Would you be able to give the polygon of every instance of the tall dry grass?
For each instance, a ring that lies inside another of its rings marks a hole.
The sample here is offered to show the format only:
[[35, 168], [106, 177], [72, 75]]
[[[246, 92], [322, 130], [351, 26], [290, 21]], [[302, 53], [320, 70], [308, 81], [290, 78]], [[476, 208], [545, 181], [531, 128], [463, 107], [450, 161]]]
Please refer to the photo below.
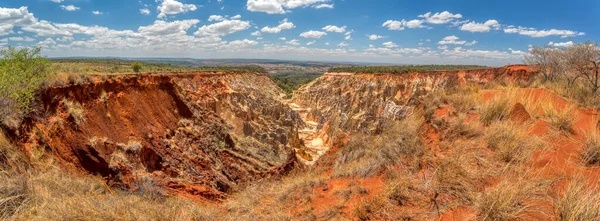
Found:
[[584, 181], [577, 179], [573, 179], [568, 185], [562, 196], [555, 201], [555, 206], [554, 215], [556, 220], [561, 221], [572, 221], [595, 220], [600, 220], [600, 193], [597, 188], [589, 187]]

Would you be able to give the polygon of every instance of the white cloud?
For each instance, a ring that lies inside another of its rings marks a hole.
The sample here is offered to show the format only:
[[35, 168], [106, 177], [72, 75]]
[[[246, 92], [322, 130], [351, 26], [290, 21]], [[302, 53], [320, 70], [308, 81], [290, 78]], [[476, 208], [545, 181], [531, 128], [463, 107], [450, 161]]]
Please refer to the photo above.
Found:
[[300, 45], [299, 41], [297, 39], [293, 39], [291, 40], [286, 42], [287, 44], [294, 45]]
[[69, 11], [76, 11], [80, 9], [80, 7], [77, 7], [73, 5], [63, 5], [59, 6], [64, 10]]
[[279, 40], [285, 41], [287, 39], [284, 37], [280, 37]]
[[147, 26], [142, 26], [138, 28], [138, 33], [148, 36], [166, 36], [174, 34], [186, 35], [187, 30], [199, 23], [200, 21], [196, 19], [192, 19], [190, 20], [185, 20], [169, 22], [164, 21], [160, 20], [155, 21], [154, 24]]
[[311, 41], [305, 44], [308, 46], [312, 45], [316, 43], [316, 41]]
[[162, 2], [157, 8], [158, 12], [159, 10], [158, 18], [166, 18], [168, 14], [169, 15], [174, 15], [187, 12], [189, 11], [193, 11], [197, 10], [197, 6], [193, 4], [184, 4], [176, 0], [157, 0], [157, 2], [162, 1]]
[[326, 32], [318, 31], [311, 30], [300, 34], [300, 37], [309, 38], [317, 38], [317, 39], [322, 37], [328, 34]]
[[314, 5], [313, 8], [320, 9], [325, 9], [323, 8], [332, 9], [334, 8], [334, 5], [332, 4], [320, 4], [318, 5]]
[[236, 20], [225, 20], [220, 22], [208, 25], [205, 25], [199, 28], [194, 34], [198, 36], [223, 36], [231, 34], [240, 31], [248, 29], [250, 26], [250, 22], [246, 21]]
[[35, 39], [27, 36], [28, 37], [9, 37], [8, 40], [13, 41], [21, 41], [30, 42], [35, 41]]
[[252, 32], [251, 35], [254, 36], [261, 36], [261, 32], [259, 31], [254, 31], [256, 32]]
[[332, 25], [328, 25], [324, 27], [321, 29], [327, 32], [335, 32], [339, 33], [346, 32], [346, 26], [340, 27], [334, 26]]
[[463, 24], [460, 28], [460, 30], [464, 31], [475, 32], [489, 32], [492, 28], [495, 30], [499, 30], [501, 26], [499, 22], [495, 20], [489, 20], [484, 23], [470, 22]]
[[278, 33], [282, 31], [283, 30], [287, 30], [295, 28], [295, 25], [291, 22], [288, 21], [287, 18], [283, 20], [282, 20], [278, 26], [274, 27], [272, 27], [266, 26], [261, 29], [261, 32], [268, 33]]
[[453, 14], [447, 11], [442, 12], [433, 14], [430, 12], [425, 13], [427, 14], [420, 15], [417, 17], [423, 18], [427, 23], [434, 24], [446, 24], [452, 22], [453, 20], [462, 18], [462, 14]]
[[220, 15], [211, 15], [208, 20], [209, 22], [212, 21], [221, 21], [225, 20], [225, 17], [224, 17]]
[[242, 16], [238, 14], [239, 15], [237, 15], [230, 17], [230, 19], [235, 20], [241, 19]]
[[467, 43], [467, 42], [463, 40], [459, 40], [459, 38], [455, 36], [448, 36], [442, 39], [442, 40], [438, 42], [438, 44], [443, 45], [453, 44], [454, 45], [463, 45]]
[[555, 36], [559, 36], [563, 38], [586, 35], [585, 34], [584, 32], [580, 32], [568, 30], [559, 30], [555, 29], [545, 30], [539, 30], [532, 28], [520, 27], [522, 26], [516, 27], [511, 25], [504, 28], [504, 32], [507, 33], [511, 34], [516, 33], [522, 35], [533, 37], [542, 37]]
[[349, 44], [345, 42], [342, 42], [337, 45], [340, 47], [346, 47], [350, 45], [351, 44]]
[[478, 43], [478, 41], [477, 41], [473, 40], [475, 41], [465, 43], [466, 46], [470, 46], [474, 45]]
[[382, 44], [384, 47], [389, 48], [393, 48], [400, 47], [394, 43], [390, 41], [391, 42], [386, 42]]
[[145, 8], [141, 9], [139, 9], [140, 13], [144, 15], [149, 15], [151, 13], [149, 9]]
[[549, 46], [558, 47], [570, 47], [574, 45], [574, 42], [573, 41], [563, 42], [556, 42], [556, 43], [551, 41], [551, 42], [548, 43]]
[[371, 40], [376, 40], [381, 39], [386, 37], [378, 35], [372, 34], [374, 35], [368, 35], [368, 38]]
[[65, 0], [49, 0], [52, 2], [57, 3], [61, 3]]
[[103, 13], [104, 12], [97, 11], [93, 11], [91, 12], [95, 15], [102, 15]]
[[228, 46], [232, 48], [244, 48], [256, 45], [259, 43], [256, 41], [245, 39], [243, 40], [235, 40], [228, 43]]
[[318, 3], [328, 2], [330, 0], [248, 0], [246, 6], [247, 10], [254, 12], [262, 12], [270, 14], [284, 14], [288, 11], [285, 9], [293, 9], [299, 7], [305, 7], [317, 4]]
[[424, 21], [422, 20], [415, 19], [415, 20], [406, 21], [406, 20], [399, 21], [389, 20], [383, 23], [382, 26], [382, 27], [386, 27], [390, 30], [403, 30], [406, 28], [424, 28], [424, 26], [422, 25]]
[[11, 24], [3, 24], [1, 25], [0, 26], [0, 36], [8, 35], [14, 33], [13, 31], [13, 27], [15, 27]]

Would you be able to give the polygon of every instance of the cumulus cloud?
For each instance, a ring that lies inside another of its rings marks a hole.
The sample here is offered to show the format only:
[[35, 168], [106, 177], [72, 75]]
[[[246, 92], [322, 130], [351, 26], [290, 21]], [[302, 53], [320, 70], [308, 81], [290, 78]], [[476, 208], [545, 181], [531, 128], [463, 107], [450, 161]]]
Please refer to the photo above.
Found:
[[300, 34], [300, 37], [309, 38], [317, 38], [317, 39], [322, 37], [328, 34], [326, 32], [318, 31], [311, 30], [311, 31], [304, 32]]
[[552, 41], [548, 43], [549, 46], [558, 47], [570, 47], [574, 45], [574, 42], [573, 41], [563, 42], [552, 42]]
[[368, 35], [369, 40], [376, 40], [381, 39], [386, 37], [378, 35], [372, 34], [374, 35]]
[[313, 5], [312, 7], [318, 9], [333, 9], [334, 7], [334, 5], [332, 4], [321, 4], [317, 5]]
[[305, 44], [308, 46], [312, 45], [316, 43], [316, 41], [311, 41]]
[[330, 25], [328, 25], [324, 27], [321, 29], [327, 32], [335, 32], [339, 33], [346, 32], [346, 26], [341, 27]]
[[233, 48], [244, 48], [253, 46], [258, 44], [258, 42], [253, 40], [243, 39], [245, 40], [235, 40], [228, 43], [228, 47]]
[[388, 42], [386, 42], [382, 44], [384, 47], [389, 48], [393, 48], [400, 47], [394, 43], [390, 41]]
[[346, 47], [350, 45], [351, 44], [349, 44], [345, 42], [342, 42], [337, 45], [340, 47]]
[[144, 35], [153, 36], [165, 36], [175, 34], [185, 35], [188, 32], [186, 31], [200, 22], [200, 21], [196, 19], [191, 19], [189, 20], [185, 20], [169, 22], [164, 21], [160, 20], [155, 21], [154, 24], [147, 26], [142, 26], [138, 28], [138, 32]]
[[57, 3], [61, 3], [65, 0], [49, 0], [52, 2]]
[[386, 27], [390, 30], [403, 30], [406, 28], [424, 28], [425, 26], [421, 25], [425, 22], [422, 20], [414, 19], [416, 20], [412, 20], [408, 21], [404, 20], [399, 21], [389, 20], [383, 23], [381, 27]]
[[261, 29], [261, 32], [268, 33], [278, 33], [282, 31], [283, 30], [287, 30], [295, 28], [295, 25], [291, 22], [289, 22], [287, 18], [283, 20], [282, 20], [278, 26], [274, 27], [272, 27], [266, 26]]
[[569, 30], [559, 30], [555, 29], [545, 30], [538, 30], [534, 28], [530, 28], [522, 27], [521, 26], [517, 27], [511, 25], [504, 28], [504, 32], [507, 33], [512, 34], [516, 33], [522, 35], [533, 37], [542, 37], [555, 36], [559, 36], [563, 38], [586, 35], [585, 34], [584, 32], [580, 32]]
[[442, 40], [437, 43], [441, 45], [446, 45], [450, 44], [455, 45], [463, 45], [467, 43], [467, 41], [461, 40], [456, 36], [448, 36], [442, 39]]
[[297, 39], [293, 39], [291, 40], [286, 42], [287, 44], [294, 45], [300, 45], [299, 41]]
[[103, 13], [104, 12], [97, 11], [93, 11], [91, 12], [95, 15], [102, 15]]
[[69, 11], [76, 11], [80, 9], [80, 7], [77, 7], [73, 5], [63, 5], [59, 6], [64, 10]]
[[149, 9], [145, 8], [139, 10], [141, 14], [145, 15], [149, 15], [151, 13]]
[[501, 25], [498, 21], [494, 20], [489, 20], [484, 23], [470, 22], [463, 24], [460, 28], [460, 30], [464, 31], [475, 32], [489, 32], [491, 29], [498, 30], [500, 29]]
[[425, 22], [432, 24], [446, 24], [452, 22], [453, 20], [462, 18], [462, 14], [454, 14], [447, 11], [443, 11], [445, 12], [440, 12], [433, 14], [430, 12], [428, 12], [422, 15], [417, 16], [423, 18]]
[[[300, 7], [305, 7], [313, 5], [320, 3], [328, 2], [330, 0], [248, 0], [246, 6], [247, 10], [254, 12], [262, 12], [270, 14], [284, 14], [290, 10], [288, 9], [292, 9]], [[320, 6], [316, 5], [315, 7]]]
[[157, 0], [162, 2], [157, 8], [157, 9], [159, 13], [157, 17], [160, 18], [165, 18], [169, 15], [174, 15], [187, 12], [189, 11], [193, 11], [197, 10], [197, 6], [193, 4], [184, 4], [176, 0]]
[[224, 17], [220, 15], [211, 15], [208, 20], [209, 22], [212, 21], [221, 21], [225, 20], [225, 17]]
[[250, 26], [250, 22], [246, 21], [236, 20], [225, 20], [220, 22], [208, 25], [205, 25], [199, 28], [194, 34], [198, 36], [223, 36], [231, 34], [240, 31], [248, 29]]

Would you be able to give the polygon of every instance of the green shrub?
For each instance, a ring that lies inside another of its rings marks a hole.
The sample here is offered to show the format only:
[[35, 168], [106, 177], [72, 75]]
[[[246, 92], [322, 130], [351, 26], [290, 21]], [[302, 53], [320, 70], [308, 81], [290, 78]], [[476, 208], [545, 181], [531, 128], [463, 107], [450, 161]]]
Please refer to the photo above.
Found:
[[141, 71], [142, 67], [142, 64], [141, 63], [136, 61], [136, 62], [133, 63], [132, 66], [133, 71], [137, 73]]
[[50, 62], [40, 56], [40, 48], [23, 48], [17, 49], [9, 46], [8, 48], [0, 51], [1, 56], [0, 61], [0, 117], [3, 123], [10, 120], [19, 119], [28, 114], [32, 111], [32, 104], [36, 92], [39, 88], [47, 79], [52, 72]]

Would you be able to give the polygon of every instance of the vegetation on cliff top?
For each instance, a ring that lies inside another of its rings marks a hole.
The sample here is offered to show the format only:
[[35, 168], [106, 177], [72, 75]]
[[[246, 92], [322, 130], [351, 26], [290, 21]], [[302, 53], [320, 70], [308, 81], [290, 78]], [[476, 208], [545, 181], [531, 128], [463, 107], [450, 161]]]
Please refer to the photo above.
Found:
[[265, 69], [259, 66], [255, 66], [251, 65], [247, 66], [193, 66], [186, 63], [163, 61], [142, 61], [119, 59], [84, 58], [73, 58], [71, 59], [51, 59], [53, 66], [56, 67], [58, 72], [67, 73], [81, 73], [85, 74], [92, 73], [126, 73], [132, 71], [133, 64], [137, 63], [143, 67], [143, 72], [175, 72], [198, 71], [218, 71], [240, 73], [266, 73]]
[[404, 66], [363, 66], [341, 67], [332, 68], [327, 72], [340, 73], [388, 73], [397, 74], [414, 72], [435, 71], [448, 71], [465, 70], [482, 69], [491, 68], [487, 66], [471, 65], [406, 65]]

